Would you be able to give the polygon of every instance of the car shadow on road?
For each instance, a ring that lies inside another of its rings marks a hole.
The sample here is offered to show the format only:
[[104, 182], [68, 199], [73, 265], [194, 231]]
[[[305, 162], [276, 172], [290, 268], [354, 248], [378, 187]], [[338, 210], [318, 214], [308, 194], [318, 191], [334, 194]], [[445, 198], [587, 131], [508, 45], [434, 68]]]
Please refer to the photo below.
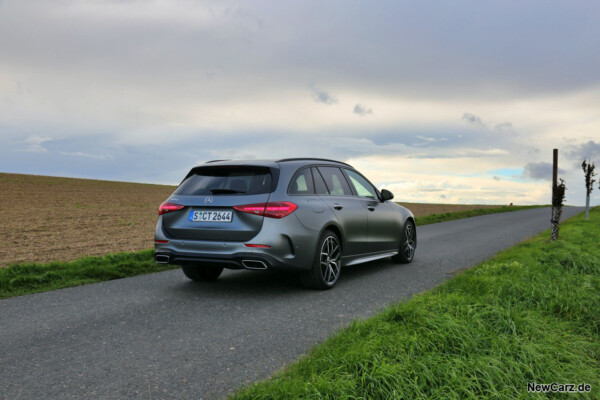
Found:
[[248, 296], [256, 297], [259, 293], [261, 296], [276, 297], [280, 295], [287, 295], [304, 291], [300, 282], [296, 274], [286, 273], [275, 271], [256, 271], [234, 270], [225, 270], [222, 275], [217, 281], [211, 282], [196, 282], [188, 280], [182, 281], [175, 289], [194, 296], [201, 295], [233, 297]]
[[[258, 295], [272, 297], [294, 294], [310, 294], [315, 292], [303, 287], [297, 273], [274, 271], [225, 270], [220, 278], [214, 282], [195, 282], [186, 280], [175, 286], [177, 290], [189, 295], [232, 296], [238, 297], [246, 295], [251, 296]], [[341, 278], [336, 287], [342, 290], [348, 285], [353, 286], [362, 280], [366, 280], [391, 269], [405, 268], [409, 265], [397, 264], [389, 259], [385, 259], [357, 265], [344, 267]]]

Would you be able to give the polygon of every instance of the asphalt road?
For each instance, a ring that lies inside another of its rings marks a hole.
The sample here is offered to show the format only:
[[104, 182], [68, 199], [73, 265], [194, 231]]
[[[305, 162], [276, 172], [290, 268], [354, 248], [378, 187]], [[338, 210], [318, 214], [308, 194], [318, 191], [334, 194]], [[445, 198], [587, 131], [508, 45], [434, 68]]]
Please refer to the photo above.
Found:
[[[315, 344], [356, 318], [368, 317], [386, 305], [431, 288], [451, 277], [454, 271], [469, 267], [488, 258], [497, 252], [549, 228], [550, 210], [545, 208], [484, 216], [418, 227], [418, 248], [414, 263], [399, 266], [387, 260], [345, 268], [335, 290], [320, 292], [303, 290], [292, 276], [256, 271], [226, 271], [216, 283], [196, 283], [189, 281], [177, 270], [8, 299], [0, 301], [0, 399], [118, 399], [122, 398], [173, 399], [209, 399], [222, 397], [245, 384], [268, 376], [306, 352]], [[580, 212], [582, 208], [564, 209], [563, 219]]]

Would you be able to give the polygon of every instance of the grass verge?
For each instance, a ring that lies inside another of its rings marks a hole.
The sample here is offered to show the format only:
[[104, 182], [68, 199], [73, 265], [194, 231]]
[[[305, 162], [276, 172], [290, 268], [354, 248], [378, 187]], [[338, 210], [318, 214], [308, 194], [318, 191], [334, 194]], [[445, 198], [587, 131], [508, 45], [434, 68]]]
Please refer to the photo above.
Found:
[[[153, 258], [154, 250], [144, 250], [137, 252], [127, 252], [102, 256], [90, 256], [69, 262], [33, 263], [14, 264], [4, 268], [0, 268], [0, 299], [39, 292], [121, 278], [172, 269], [177, 267], [156, 264]], [[429, 215], [415, 219], [418, 226], [462, 218], [499, 212], [515, 211], [540, 206], [514, 206]]]
[[0, 269], [0, 299], [15, 296], [98, 282], [161, 271], [174, 268], [173, 266], [155, 264], [154, 259], [154, 250], [145, 250], [137, 252], [121, 253], [98, 257], [86, 257], [70, 262], [54, 262], [46, 264], [33, 263], [12, 265], [8, 267]]
[[527, 393], [527, 382], [546, 383], [586, 383], [592, 386], [592, 392], [576, 394], [577, 399], [600, 399], [600, 245], [600, 208], [595, 208], [586, 222], [580, 214], [561, 225], [561, 240], [551, 243], [547, 232], [501, 253], [492, 259], [457, 276], [438, 287], [404, 302], [392, 306], [370, 319], [355, 322], [312, 350], [309, 354], [268, 380], [253, 385], [235, 394], [233, 399], [265, 399], [292, 398], [329, 399], [345, 398], [358, 399], [480, 399], [556, 398], [559, 394]]
[[464, 211], [452, 212], [437, 214], [432, 214], [415, 218], [417, 226], [420, 226], [435, 223], [477, 216], [499, 213], [523, 210], [527, 209], [545, 207], [549, 206], [537, 205], [531, 206], [503, 206], [495, 208], [486, 208]]

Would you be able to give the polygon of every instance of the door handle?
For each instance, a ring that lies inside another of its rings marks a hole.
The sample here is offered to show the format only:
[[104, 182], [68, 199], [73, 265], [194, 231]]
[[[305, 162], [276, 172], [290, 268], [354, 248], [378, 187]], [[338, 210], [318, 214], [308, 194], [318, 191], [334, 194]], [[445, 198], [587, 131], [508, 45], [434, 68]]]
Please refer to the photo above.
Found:
[[344, 207], [340, 204], [336, 203], [333, 206], [333, 208], [337, 210], [340, 210]]
[[370, 211], [375, 211], [375, 207], [371, 206], [369, 206], [366, 208]]

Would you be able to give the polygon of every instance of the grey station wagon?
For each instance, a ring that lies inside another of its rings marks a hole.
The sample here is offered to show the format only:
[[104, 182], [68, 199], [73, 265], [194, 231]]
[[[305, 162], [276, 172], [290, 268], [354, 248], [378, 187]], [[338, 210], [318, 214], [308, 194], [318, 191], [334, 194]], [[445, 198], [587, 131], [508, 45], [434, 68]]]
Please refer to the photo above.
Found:
[[316, 289], [328, 289], [336, 285], [343, 267], [388, 257], [399, 263], [410, 263], [414, 257], [417, 241], [414, 217], [409, 210], [391, 201], [393, 194], [385, 189], [379, 191], [361, 174], [348, 164], [331, 160], [312, 158], [296, 158], [273, 161], [248, 161], [216, 160], [193, 168], [166, 202], [160, 206], [155, 235], [155, 262], [180, 265], [188, 278], [199, 281], [216, 280], [225, 268], [256, 270], [286, 270], [299, 272], [304, 286]]

